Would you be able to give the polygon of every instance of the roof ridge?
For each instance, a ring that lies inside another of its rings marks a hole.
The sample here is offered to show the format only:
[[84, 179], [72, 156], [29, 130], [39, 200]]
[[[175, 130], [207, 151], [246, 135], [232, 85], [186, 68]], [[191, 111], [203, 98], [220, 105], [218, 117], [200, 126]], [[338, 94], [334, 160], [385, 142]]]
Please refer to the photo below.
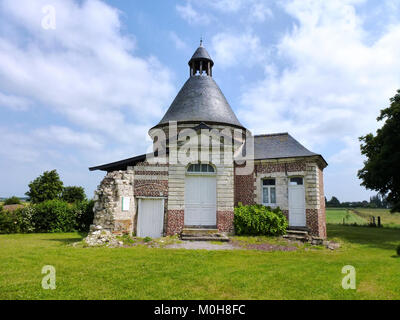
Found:
[[274, 136], [289, 135], [289, 133], [287, 132], [281, 132], [283, 133], [278, 133], [264, 134], [254, 135], [254, 137], [261, 137]]

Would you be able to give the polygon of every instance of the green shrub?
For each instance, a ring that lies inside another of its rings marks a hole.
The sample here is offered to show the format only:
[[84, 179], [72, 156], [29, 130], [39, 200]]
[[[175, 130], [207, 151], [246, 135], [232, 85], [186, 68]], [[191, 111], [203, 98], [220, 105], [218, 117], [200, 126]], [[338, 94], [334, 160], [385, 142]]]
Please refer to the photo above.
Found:
[[75, 231], [76, 223], [75, 212], [71, 206], [67, 202], [59, 200], [47, 200], [34, 206], [32, 221], [35, 227], [35, 232], [70, 232]]
[[15, 210], [11, 212], [2, 210], [0, 205], [0, 234], [16, 233], [49, 232], [70, 232], [75, 231], [88, 232], [89, 228], [93, 221], [94, 215], [93, 210], [94, 200], [78, 202], [71, 204], [61, 200], [50, 200], [37, 204], [32, 204], [20, 209]]
[[15, 214], [17, 215], [17, 219], [19, 227], [19, 232], [24, 233], [30, 233], [35, 232], [35, 224], [34, 220], [35, 212], [35, 206], [33, 205], [29, 205], [25, 207], [20, 209], [15, 210]]
[[279, 207], [274, 209], [261, 205], [248, 205], [244, 206], [240, 204], [234, 210], [234, 221], [235, 233], [238, 235], [270, 235], [277, 236], [285, 234], [288, 224], [286, 217], [283, 214]]
[[92, 200], [84, 200], [86, 201], [76, 202], [74, 203], [73, 208], [75, 214], [76, 224], [75, 223], [76, 230], [83, 232], [88, 232], [91, 224], [93, 223], [94, 215], [93, 209], [94, 205], [94, 201]]
[[8, 211], [0, 210], [0, 234], [4, 234], [15, 233], [19, 232], [18, 218], [15, 211]]
[[400, 256], [400, 243], [397, 247], [396, 251], [398, 256]]
[[21, 204], [21, 202], [19, 198], [15, 196], [13, 196], [9, 198], [4, 201], [4, 205], [10, 205], [17, 204]]

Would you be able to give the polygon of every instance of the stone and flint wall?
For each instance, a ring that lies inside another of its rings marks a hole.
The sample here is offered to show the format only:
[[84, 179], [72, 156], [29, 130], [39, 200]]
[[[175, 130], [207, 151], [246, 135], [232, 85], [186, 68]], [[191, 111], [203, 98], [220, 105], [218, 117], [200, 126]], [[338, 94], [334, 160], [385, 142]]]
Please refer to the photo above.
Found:
[[[115, 234], [132, 233], [136, 233], [138, 201], [141, 198], [165, 198], [165, 209], [168, 196], [168, 165], [153, 165], [146, 162], [142, 162], [133, 167], [128, 167], [127, 171], [116, 171], [107, 173], [105, 177], [95, 192], [94, 220], [93, 225], [99, 225]], [[126, 197], [130, 199], [129, 211], [122, 211], [122, 197]], [[166, 218], [164, 218], [165, 223], [166, 225]]]
[[[133, 168], [129, 167], [127, 171], [116, 171], [107, 173], [95, 192], [94, 218], [93, 225], [101, 227], [114, 233], [131, 233], [133, 230], [133, 220], [136, 213], [135, 210], [135, 203], [133, 194], [134, 174]], [[130, 206], [129, 211], [122, 211], [122, 197], [130, 197]]]
[[261, 160], [255, 161], [254, 172], [245, 176], [241, 176], [235, 175], [235, 206], [240, 202], [245, 205], [257, 203], [262, 204], [262, 179], [271, 178], [275, 179], [276, 187], [276, 206], [280, 207], [287, 218], [289, 218], [288, 187], [290, 177], [304, 177], [306, 209], [306, 225], [309, 229], [312, 235], [326, 238], [326, 221], [323, 182], [323, 170], [322, 166], [319, 162], [318, 158], [310, 157], [306, 158], [293, 158], [273, 160]]

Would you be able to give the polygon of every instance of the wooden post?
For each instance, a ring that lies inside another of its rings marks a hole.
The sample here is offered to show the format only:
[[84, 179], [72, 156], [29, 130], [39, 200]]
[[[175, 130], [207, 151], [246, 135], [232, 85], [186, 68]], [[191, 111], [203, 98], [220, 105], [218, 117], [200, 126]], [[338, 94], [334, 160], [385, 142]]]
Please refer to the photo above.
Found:
[[381, 227], [381, 218], [382, 217], [378, 216], [378, 227]]

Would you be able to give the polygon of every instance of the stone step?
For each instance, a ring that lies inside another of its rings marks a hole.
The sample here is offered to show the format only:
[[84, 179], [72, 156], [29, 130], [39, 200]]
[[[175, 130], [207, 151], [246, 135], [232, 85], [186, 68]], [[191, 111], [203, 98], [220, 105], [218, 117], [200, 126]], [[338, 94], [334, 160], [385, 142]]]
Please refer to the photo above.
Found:
[[229, 240], [229, 238], [225, 236], [213, 237], [215, 236], [183, 236], [182, 234], [181, 239], [181, 240], [186, 241], [215, 241], [228, 242]]
[[200, 228], [184, 228], [181, 234], [184, 236], [211, 236], [219, 233], [219, 231], [218, 229]]
[[308, 235], [308, 231], [298, 230], [288, 229], [287, 232], [287, 234], [302, 235]]
[[191, 238], [194, 237], [205, 237], [214, 238], [216, 239], [226, 237], [225, 235], [220, 233], [210, 234], [191, 234], [181, 233], [181, 237]]
[[289, 240], [297, 241], [300, 241], [307, 242], [309, 239], [308, 233], [307, 235], [289, 234], [287, 234], [282, 237]]

